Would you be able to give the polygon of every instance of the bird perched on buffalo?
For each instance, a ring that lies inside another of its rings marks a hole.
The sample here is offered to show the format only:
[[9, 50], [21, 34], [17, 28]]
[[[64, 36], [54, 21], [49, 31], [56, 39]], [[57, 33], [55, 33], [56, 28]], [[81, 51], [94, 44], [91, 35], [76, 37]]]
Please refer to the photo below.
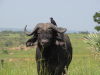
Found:
[[[57, 38], [56, 44], [59, 45], [64, 45], [64, 37], [63, 39], [64, 35], [65, 34], [61, 33], [56, 34], [60, 37]], [[54, 19], [53, 19], [51, 16], [50, 21], [53, 25], [57, 26], [57, 25]], [[63, 28], [59, 27], [58, 28], [59, 30], [63, 30]], [[65, 28], [65, 30], [66, 30], [66, 29]]]
[[55, 25], [56, 27], [57, 25], [54, 19], [51, 17], [50, 19], [51, 23]]

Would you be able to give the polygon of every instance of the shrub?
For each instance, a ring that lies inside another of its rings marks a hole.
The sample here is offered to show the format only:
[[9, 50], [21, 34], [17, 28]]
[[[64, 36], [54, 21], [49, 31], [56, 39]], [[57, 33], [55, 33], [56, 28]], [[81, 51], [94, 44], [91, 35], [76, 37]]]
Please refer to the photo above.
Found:
[[100, 52], [100, 36], [97, 34], [91, 34], [93, 33], [89, 34], [87, 35], [89, 36], [85, 36], [84, 39], [85, 43], [89, 44], [95, 51]]
[[7, 49], [3, 49], [2, 52], [4, 54], [8, 54], [8, 50]]
[[86, 43], [90, 45], [92, 49], [90, 50], [92, 50], [92, 54], [94, 57], [94, 58], [98, 60], [99, 59], [100, 61], [100, 35], [94, 34], [89, 34], [88, 36], [84, 37], [85, 44]]

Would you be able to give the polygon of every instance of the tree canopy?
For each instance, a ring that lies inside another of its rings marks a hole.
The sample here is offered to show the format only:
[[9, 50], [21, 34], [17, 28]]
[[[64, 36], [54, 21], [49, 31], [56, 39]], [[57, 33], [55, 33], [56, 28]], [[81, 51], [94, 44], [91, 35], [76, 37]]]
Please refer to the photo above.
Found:
[[98, 22], [96, 23], [100, 24], [100, 10], [98, 13], [97, 11], [93, 17], [95, 22]]
[[[98, 13], [97, 11], [93, 17], [94, 21], [99, 24], [100, 24], [100, 10]], [[95, 29], [98, 31], [100, 31], [100, 26], [96, 26]]]

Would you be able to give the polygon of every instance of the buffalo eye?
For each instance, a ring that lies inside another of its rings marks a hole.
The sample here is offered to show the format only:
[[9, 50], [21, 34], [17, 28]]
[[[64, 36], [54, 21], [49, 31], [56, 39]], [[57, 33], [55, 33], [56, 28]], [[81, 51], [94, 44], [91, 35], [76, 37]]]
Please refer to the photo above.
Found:
[[37, 34], [41, 34], [42, 30], [40, 28], [37, 32]]

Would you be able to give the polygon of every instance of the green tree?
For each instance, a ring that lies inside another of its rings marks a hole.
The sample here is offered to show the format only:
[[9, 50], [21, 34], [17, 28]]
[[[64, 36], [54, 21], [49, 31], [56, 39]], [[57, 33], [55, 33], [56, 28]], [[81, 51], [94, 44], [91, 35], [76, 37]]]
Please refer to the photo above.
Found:
[[94, 21], [99, 24], [98, 25], [97, 27], [96, 25], [95, 29], [98, 31], [100, 31], [100, 25], [99, 27], [100, 23], [100, 10], [98, 13], [97, 11], [93, 17]]

